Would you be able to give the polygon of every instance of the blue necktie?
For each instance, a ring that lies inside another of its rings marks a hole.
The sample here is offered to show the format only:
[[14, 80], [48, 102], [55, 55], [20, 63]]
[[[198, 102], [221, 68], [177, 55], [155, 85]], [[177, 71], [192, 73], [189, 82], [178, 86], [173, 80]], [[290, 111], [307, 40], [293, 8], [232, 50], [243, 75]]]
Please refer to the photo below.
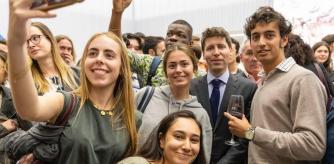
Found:
[[214, 126], [215, 124], [217, 119], [218, 113], [219, 104], [220, 96], [220, 92], [219, 88], [221, 83], [222, 83], [222, 81], [218, 79], [215, 79], [211, 81], [211, 83], [213, 86], [213, 88], [210, 99], [211, 110]]

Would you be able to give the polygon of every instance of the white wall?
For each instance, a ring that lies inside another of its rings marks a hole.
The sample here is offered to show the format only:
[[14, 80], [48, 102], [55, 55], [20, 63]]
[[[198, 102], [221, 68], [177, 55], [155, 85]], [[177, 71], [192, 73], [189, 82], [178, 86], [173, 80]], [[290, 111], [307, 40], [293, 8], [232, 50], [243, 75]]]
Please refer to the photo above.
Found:
[[[242, 29], [246, 18], [257, 9], [260, 5], [272, 5], [272, 1], [268, 0], [198, 0], [145, 0], [145, 3], [135, 4], [134, 14], [135, 16], [135, 25], [133, 31], [143, 31], [150, 35], [165, 35], [168, 24], [177, 19], [185, 19], [194, 27], [194, 34], [200, 34], [205, 28], [213, 26], [222, 26], [232, 33], [243, 33]], [[146, 2], [150, 3], [154, 6], [160, 6], [154, 9], [147, 6]]]
[[[292, 23], [293, 27], [293, 33], [301, 36], [305, 42], [310, 44], [311, 46], [315, 43], [319, 41], [328, 34], [334, 34], [334, 5], [333, 0], [317, 0], [317, 3], [305, 3], [305, 0], [290, 0], [288, 1], [275, 1], [274, 5], [275, 9], [276, 9], [280, 12]], [[293, 13], [289, 11], [294, 11]]]
[[[165, 36], [166, 31], [168, 24], [177, 19], [185, 19], [194, 27], [194, 34], [200, 34], [205, 28], [213, 26], [222, 26], [230, 32], [240, 40], [242, 39], [243, 27], [246, 18], [257, 9], [260, 5], [268, 5], [272, 6], [272, 0], [133, 0], [132, 6], [125, 11], [123, 18], [123, 32], [142, 32], [147, 35], [156, 35]], [[81, 57], [82, 50], [86, 42], [92, 34], [107, 30], [111, 13], [112, 4], [112, 0], [86, 0], [82, 3], [78, 4], [63, 9], [55, 10], [57, 17], [52, 19], [37, 19], [32, 21], [40, 21], [48, 25], [54, 34], [64, 34], [69, 36], [74, 40], [76, 50]], [[6, 33], [8, 29], [8, 0], [0, 0], [0, 34], [6, 37]]]

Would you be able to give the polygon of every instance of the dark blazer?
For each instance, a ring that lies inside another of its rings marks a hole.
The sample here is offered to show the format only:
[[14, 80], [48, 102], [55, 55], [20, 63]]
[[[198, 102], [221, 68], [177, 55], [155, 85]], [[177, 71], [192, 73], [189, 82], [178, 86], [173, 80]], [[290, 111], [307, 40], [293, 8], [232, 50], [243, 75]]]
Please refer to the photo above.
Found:
[[238, 164], [247, 162], [247, 157], [248, 141], [239, 139], [240, 145], [238, 146], [229, 146], [223, 143], [231, 138], [231, 133], [228, 128], [228, 120], [223, 114], [227, 109], [230, 96], [235, 94], [239, 95], [243, 95], [244, 99], [245, 110], [245, 114], [249, 121], [249, 116], [252, 99], [257, 88], [257, 85], [253, 82], [243, 77], [230, 74], [221, 103], [217, 120], [215, 125], [213, 125], [208, 89], [207, 76], [200, 77], [192, 80], [191, 84], [190, 89], [191, 94], [197, 96], [199, 102], [208, 113], [211, 123], [213, 130], [213, 139], [212, 146], [211, 163], [216, 164], [216, 163], [233, 164]]
[[13, 103], [11, 94], [10, 89], [1, 85], [0, 88], [0, 93], [2, 93], [2, 102], [0, 108], [0, 115], [2, 119], [3, 117], [2, 121], [7, 118], [14, 119], [18, 122], [20, 128], [24, 130], [28, 130], [33, 125], [28, 121], [22, 120], [16, 113], [16, 111]]

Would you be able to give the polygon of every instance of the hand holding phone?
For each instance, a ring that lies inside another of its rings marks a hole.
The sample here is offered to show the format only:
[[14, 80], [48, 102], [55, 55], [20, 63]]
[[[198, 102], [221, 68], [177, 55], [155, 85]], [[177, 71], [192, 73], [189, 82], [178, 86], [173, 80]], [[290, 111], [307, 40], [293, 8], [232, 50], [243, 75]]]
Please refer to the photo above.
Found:
[[35, 9], [45, 11], [51, 10], [67, 6], [80, 2], [81, 2], [85, 0], [33, 0], [32, 2], [31, 9]]

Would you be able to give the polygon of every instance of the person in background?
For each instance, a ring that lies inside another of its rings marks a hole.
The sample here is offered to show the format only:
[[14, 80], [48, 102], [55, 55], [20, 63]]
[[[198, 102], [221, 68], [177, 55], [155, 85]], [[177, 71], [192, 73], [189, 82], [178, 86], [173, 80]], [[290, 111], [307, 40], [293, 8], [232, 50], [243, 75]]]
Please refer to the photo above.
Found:
[[259, 74], [262, 70], [262, 65], [257, 59], [255, 56], [253, 51], [250, 45], [250, 41], [248, 40], [246, 40], [242, 46], [241, 50], [240, 57], [241, 62], [244, 69], [244, 71], [238, 74], [253, 81], [258, 84], [261, 80], [261, 78]]
[[162, 56], [166, 49], [165, 42], [164, 38], [160, 37], [152, 36], [148, 36], [144, 38], [144, 41], [145, 43], [143, 47], [143, 53], [145, 54], [149, 54], [153, 56]]
[[[0, 143], [3, 143], [2, 142], [2, 138], [15, 131], [19, 128], [25, 130], [27, 130], [32, 126], [31, 123], [23, 120], [17, 115], [12, 99], [11, 93], [9, 88], [5, 86], [7, 79], [7, 73], [8, 75], [6, 62], [7, 60], [7, 52], [0, 50]], [[7, 156], [4, 150], [4, 148], [2, 144], [1, 144], [0, 149], [0, 163], [3, 163], [8, 164], [15, 161], [11, 161]]]
[[7, 69], [7, 63], [6, 65], [7, 59], [7, 52], [6, 52], [2, 50], [0, 50], [0, 84], [1, 86], [5, 86], [9, 84], [6, 83], [8, 82], [7, 75], [8, 74]]
[[[142, 147], [146, 141], [150, 141], [149, 135], [160, 121], [166, 116], [177, 111], [184, 110], [188, 110], [193, 112], [198, 120], [202, 123], [202, 131], [204, 147], [207, 161], [210, 159], [212, 138], [212, 129], [208, 114], [198, 102], [196, 97], [189, 94], [190, 83], [194, 74], [197, 70], [197, 59], [189, 46], [181, 43], [177, 43], [168, 47], [165, 53], [163, 61], [163, 68], [165, 75], [168, 80], [169, 85], [157, 87], [156, 86], [152, 97], [148, 103], [144, 113], [143, 114], [142, 124], [138, 132], [139, 138], [139, 147]], [[137, 107], [141, 101], [146, 98], [145, 95], [146, 86], [137, 93], [136, 97]]]
[[191, 45], [195, 46], [199, 46], [200, 48], [201, 44], [200, 38], [201, 37], [194, 35], [192, 37]]
[[[139, 77], [145, 81], [141, 82], [145, 85], [149, 84], [153, 86], [163, 86], [169, 84], [163, 72], [162, 59], [156, 70], [154, 75], [150, 79], [148, 74], [154, 57], [149, 55], [138, 55], [134, 53], [129, 53], [131, 67], [133, 71], [138, 74]], [[171, 45], [178, 43], [182, 43], [191, 46], [192, 34], [193, 30], [191, 25], [187, 21], [180, 19], [178, 19], [169, 24], [166, 34], [165, 40], [166, 48]], [[112, 14], [108, 30], [114, 32], [117, 36], [121, 37], [121, 27], [122, 15], [125, 9], [131, 4], [132, 0], [113, 0], [113, 5]], [[195, 76], [199, 76], [196, 73]]]
[[202, 52], [201, 47], [196, 45], [192, 45], [191, 47], [194, 52], [197, 59], [200, 60], [202, 57]]
[[323, 65], [328, 73], [329, 79], [332, 82], [334, 82], [334, 72], [332, 62], [333, 64], [333, 58], [332, 60], [330, 53], [331, 55], [331, 49], [329, 45], [326, 42], [322, 41], [314, 44], [312, 48], [314, 53], [314, 56], [317, 62], [323, 64]]
[[5, 38], [3, 38], [0, 34], [0, 50], [5, 51], [3, 52], [8, 52], [8, 50]]
[[161, 164], [165, 163], [174, 164], [206, 164], [203, 142], [203, 138], [202, 127], [201, 123], [197, 120], [193, 112], [186, 110], [181, 110], [168, 115], [167, 115], [151, 133], [149, 138], [142, 148], [138, 151], [134, 157], [129, 157], [119, 162], [118, 164]]
[[127, 48], [132, 51], [136, 53], [137, 54], [143, 54], [142, 48], [143, 46], [141, 42], [140, 36], [139, 38], [137, 35], [130, 33], [126, 33], [124, 34], [123, 35], [123, 39], [126, 44]]
[[229, 128], [234, 135], [249, 140], [248, 159], [248, 163], [282, 163], [287, 164], [310, 163], [319, 163], [324, 155], [326, 147], [326, 107], [327, 95], [324, 87], [314, 73], [298, 65], [292, 57], [285, 58], [284, 48], [288, 43], [288, 36], [292, 30], [292, 26], [281, 14], [270, 7], [264, 6], [256, 10], [247, 20], [245, 27], [245, 32], [250, 42], [251, 48], [255, 57], [263, 64], [264, 75], [254, 96], [251, 108], [251, 125], [245, 116], [241, 119], [237, 118], [226, 112], [224, 114], [229, 120]]
[[73, 42], [68, 36], [64, 35], [59, 35], [55, 36], [55, 37], [59, 47], [60, 53], [60, 54], [62, 58], [65, 62], [66, 63], [70, 66], [75, 66], [76, 59], [76, 55]]
[[[116, 36], [109, 32], [95, 34], [88, 42], [85, 47], [81, 64], [81, 83], [78, 89], [73, 92], [51, 92], [38, 97], [38, 91], [35, 86], [35, 82], [26, 57], [28, 53], [26, 47], [28, 43], [31, 46], [33, 40], [38, 46], [37, 41], [43, 44], [48, 41], [45, 36], [40, 33], [32, 33], [27, 28], [30, 18], [39, 18], [54, 17], [55, 15], [43, 11], [31, 10], [29, 1], [12, 0], [10, 4], [10, 18], [8, 35], [9, 63], [9, 80], [17, 113], [23, 118], [29, 120], [42, 122], [46, 121], [52, 124], [59, 118], [63, 118], [68, 108], [73, 108], [70, 114], [70, 117], [59, 140], [60, 148], [60, 153], [57, 160], [52, 162], [61, 164], [74, 163], [97, 163], [104, 164], [115, 163], [127, 156], [133, 155], [137, 148], [137, 137], [136, 122], [140, 124], [140, 115], [135, 115], [134, 98], [131, 83], [131, 75], [129, 61], [127, 55], [127, 51], [122, 41]], [[22, 158], [21, 163], [34, 161], [31, 154]], [[40, 53], [34, 49], [28, 52], [33, 54]], [[39, 38], [35, 35], [41, 35]]]
[[[135, 35], [130, 33], [126, 33], [125, 35], [124, 33], [122, 37], [128, 49], [129, 50], [136, 54], [141, 54], [143, 53], [141, 49], [142, 49], [141, 41], [139, 37]], [[131, 75], [132, 81], [132, 85], [135, 92], [139, 91], [138, 90], [144, 86], [144, 84], [140, 81], [142, 76], [138, 75], [137, 71], [132, 69], [131, 71], [132, 73], [132, 77]]]
[[231, 39], [232, 43], [231, 50], [231, 54], [229, 56], [228, 65], [228, 69], [231, 73], [232, 74], [238, 74], [242, 73], [242, 70], [238, 68], [237, 57], [239, 53], [240, 44], [239, 43], [236, 39], [232, 38]]
[[331, 51], [332, 52], [331, 57], [334, 58], [334, 34], [330, 34], [326, 35], [326, 36], [322, 38], [322, 41], [326, 42], [329, 46]]
[[144, 33], [141, 32], [137, 32], [133, 34], [137, 35], [141, 40], [141, 45], [145, 45], [145, 37], [146, 37]]
[[31, 70], [37, 90], [39, 94], [44, 94], [51, 91], [63, 90], [70, 91], [74, 90], [78, 87], [79, 77], [76, 76], [74, 71], [64, 61], [61, 57], [59, 50], [59, 47], [52, 33], [48, 27], [42, 23], [38, 22], [32, 22], [28, 29], [26, 38], [28, 38], [26, 42], [29, 57], [31, 65]]

